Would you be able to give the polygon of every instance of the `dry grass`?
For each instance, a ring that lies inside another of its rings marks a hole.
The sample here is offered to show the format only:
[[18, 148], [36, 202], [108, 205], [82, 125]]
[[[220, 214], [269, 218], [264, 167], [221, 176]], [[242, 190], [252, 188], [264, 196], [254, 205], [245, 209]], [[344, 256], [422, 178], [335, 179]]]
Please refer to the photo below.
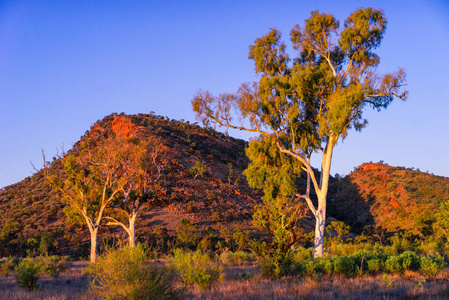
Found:
[[37, 299], [54, 300], [66, 300], [91, 299], [88, 295], [88, 288], [89, 278], [83, 275], [84, 270], [88, 264], [87, 262], [74, 262], [58, 279], [48, 276], [42, 276], [38, 282], [40, 288], [34, 291], [29, 291], [19, 288], [16, 283], [14, 271], [7, 277], [4, 276], [0, 277], [0, 300], [6, 299], [11, 300], [17, 299], [24, 300], [33, 300]]
[[[224, 269], [224, 281], [207, 291], [202, 291], [197, 288], [192, 288], [187, 291], [187, 299], [334, 299], [443, 299], [447, 299], [449, 294], [449, 278], [447, 273], [443, 273], [438, 277], [424, 280], [418, 273], [408, 272], [402, 276], [385, 276], [381, 275], [374, 277], [352, 278], [337, 277], [316, 279], [291, 277], [280, 280], [270, 280], [262, 278], [258, 273], [255, 264], [250, 264], [241, 266], [230, 266]], [[74, 262], [72, 266], [57, 279], [45, 276], [40, 279], [41, 288], [35, 291], [29, 292], [18, 288], [13, 273], [8, 277], [0, 276], [0, 300], [6, 299], [10, 300], [19, 299], [65, 300], [72, 299], [91, 299], [88, 289], [89, 277], [84, 276], [83, 272], [88, 262]]]
[[447, 299], [449, 294], [449, 285], [447, 281], [431, 281], [421, 282], [418, 280], [407, 279], [399, 277], [390, 277], [386, 280], [381, 276], [376, 277], [356, 278], [349, 279], [345, 278], [323, 278], [321, 281], [309, 279], [287, 278], [280, 280], [275, 280], [259, 279], [257, 276], [251, 279], [234, 281], [228, 280], [223, 282], [212, 290], [205, 292], [197, 290], [190, 291], [189, 299]]

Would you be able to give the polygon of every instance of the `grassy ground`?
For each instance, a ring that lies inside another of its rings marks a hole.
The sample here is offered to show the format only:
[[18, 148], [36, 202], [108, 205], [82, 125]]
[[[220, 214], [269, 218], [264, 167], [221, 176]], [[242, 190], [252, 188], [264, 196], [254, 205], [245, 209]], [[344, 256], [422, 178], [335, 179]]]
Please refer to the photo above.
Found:
[[[242, 266], [232, 266], [224, 269], [224, 281], [207, 291], [202, 291], [194, 287], [189, 288], [186, 295], [188, 299], [447, 299], [449, 295], [449, 278], [443, 276], [426, 280], [421, 276], [414, 273], [407, 273], [402, 276], [383, 276], [356, 278], [343, 278], [338, 277], [315, 279], [290, 277], [279, 280], [269, 280], [262, 278], [258, 273], [254, 263]], [[45, 276], [40, 279], [41, 288], [35, 291], [28, 291], [18, 288], [13, 274], [7, 277], [0, 277], [0, 299], [50, 299], [54, 300], [67, 299], [91, 299], [88, 290], [89, 278], [83, 275], [83, 271], [88, 262], [74, 262], [70, 268], [57, 279]]]
[[71, 266], [57, 279], [49, 276], [42, 276], [39, 280], [40, 288], [34, 291], [29, 291], [19, 288], [15, 279], [15, 275], [12, 271], [8, 277], [2, 276], [0, 278], [0, 300], [8, 299], [33, 300], [37, 299], [54, 300], [89, 299], [88, 294], [88, 290], [89, 278], [83, 275], [84, 270], [88, 264], [88, 262], [73, 262]]
[[205, 292], [197, 290], [190, 291], [189, 296], [190, 299], [447, 299], [449, 295], [449, 286], [447, 282], [439, 281], [427, 281], [421, 285], [420, 281], [395, 277], [388, 279], [394, 281], [394, 285], [390, 286], [383, 282], [382, 276], [378, 277], [360, 278], [349, 279], [343, 278], [323, 279], [320, 281], [308, 279], [288, 278], [276, 281], [263, 279], [261, 280], [249, 280], [227, 281], [223, 282], [213, 290]]

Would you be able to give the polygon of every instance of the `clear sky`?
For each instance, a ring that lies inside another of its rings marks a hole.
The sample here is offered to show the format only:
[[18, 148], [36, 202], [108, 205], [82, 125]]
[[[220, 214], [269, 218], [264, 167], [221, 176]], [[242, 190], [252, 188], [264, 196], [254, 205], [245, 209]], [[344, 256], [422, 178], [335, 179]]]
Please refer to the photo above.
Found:
[[[51, 158], [62, 145], [68, 149], [98, 120], [113, 112], [130, 114], [154, 112], [171, 118], [195, 121], [190, 101], [197, 90], [204, 89], [217, 94], [221, 92], [235, 92], [241, 83], [256, 80], [253, 63], [248, 57], [248, 46], [273, 27], [278, 28], [289, 46], [289, 32], [296, 23], [301, 25], [314, 9], [333, 14], [342, 21], [357, 8], [370, 6], [383, 9], [389, 21], [385, 37], [377, 52], [381, 58], [380, 72], [389, 72], [401, 67], [406, 68], [410, 95], [407, 102], [397, 101], [386, 110], [379, 113], [372, 111], [365, 113], [370, 125], [360, 133], [351, 131], [347, 139], [339, 142], [334, 154], [331, 173], [347, 174], [363, 162], [383, 160], [390, 165], [413, 167], [439, 175], [449, 176], [449, 1], [412, 1], [327, 1], [323, 0], [269, 1], [169, 1], [6, 1], [0, 2], [0, 188], [19, 181], [32, 174], [31, 162], [38, 167], [42, 165], [41, 148]], [[228, 132], [233, 136], [248, 138], [233, 132]]]

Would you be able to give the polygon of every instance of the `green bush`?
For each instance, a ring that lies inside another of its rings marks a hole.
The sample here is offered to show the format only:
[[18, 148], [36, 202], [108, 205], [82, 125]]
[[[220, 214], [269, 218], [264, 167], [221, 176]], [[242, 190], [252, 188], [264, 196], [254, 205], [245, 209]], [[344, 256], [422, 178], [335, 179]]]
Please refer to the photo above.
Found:
[[219, 282], [222, 278], [222, 270], [219, 266], [217, 260], [198, 250], [195, 252], [186, 251], [182, 249], [174, 249], [174, 255], [171, 262], [171, 266], [175, 268], [179, 274], [183, 283], [187, 285], [191, 285], [196, 284], [203, 290], [211, 287], [214, 283]]
[[[369, 265], [369, 261], [374, 260], [381, 259], [381, 255], [379, 254], [375, 251], [371, 250], [371, 251], [364, 250], [360, 250], [350, 255], [351, 258], [354, 262], [356, 266], [360, 271], [361, 268], [362, 273], [368, 273], [370, 272]], [[373, 270], [373, 273], [379, 272], [377, 271], [379, 270], [375, 271]], [[372, 267], [374, 268], [374, 264]]]
[[288, 275], [292, 273], [292, 259], [290, 253], [279, 253], [272, 256], [265, 256], [261, 258], [258, 264], [258, 270], [264, 277], [269, 278], [277, 279], [284, 276]]
[[306, 260], [311, 259], [313, 256], [313, 249], [312, 247], [308, 248], [299, 247], [293, 251], [292, 252], [292, 258], [294, 262], [295, 263], [302, 262]]
[[0, 261], [0, 276], [9, 276], [9, 272], [13, 270], [14, 270], [15, 262], [14, 264], [13, 258], [2, 258]]
[[28, 258], [23, 260], [19, 263], [15, 269], [16, 275], [16, 279], [19, 287], [24, 288], [28, 290], [35, 290], [38, 286], [37, 282], [39, 278], [39, 274], [41, 270], [41, 264], [33, 262], [33, 260]]
[[70, 264], [70, 260], [69, 257], [62, 257], [61, 259], [57, 256], [51, 256], [47, 257], [40, 257], [36, 259], [41, 262], [42, 266], [43, 266], [42, 271], [46, 274], [55, 278], [58, 278], [62, 272], [63, 273], [66, 270]]
[[420, 245], [419, 244], [418, 249], [422, 256], [423, 255], [429, 255], [433, 256], [438, 255], [448, 255], [449, 253], [445, 251], [444, 247], [444, 243], [443, 243], [436, 241], [426, 241]]
[[196, 177], [201, 176], [206, 172], [206, 167], [200, 162], [196, 162], [195, 166], [190, 168], [189, 172], [196, 180]]
[[410, 251], [406, 251], [400, 255], [400, 257], [402, 261], [402, 266], [404, 270], [409, 270], [416, 271], [420, 269], [420, 260], [417, 256], [415, 252]]
[[183, 219], [180, 221], [180, 225], [176, 228], [177, 236], [177, 246], [182, 247], [193, 249], [197, 247], [200, 240], [200, 236], [199, 238], [197, 231], [198, 231], [198, 226], [194, 225], [192, 225], [188, 219]]
[[325, 274], [330, 275], [333, 273], [333, 265], [330, 259], [320, 258], [316, 258], [314, 259], [310, 259], [304, 262], [303, 266], [304, 272], [307, 275], [312, 276], [321, 275]]
[[110, 248], [106, 249], [104, 254], [97, 258], [97, 262], [89, 267], [89, 271], [95, 277], [90, 285], [90, 289], [93, 294], [100, 299], [179, 299], [183, 296], [182, 292], [174, 287], [175, 276], [168, 269], [161, 267], [156, 268], [149, 263], [146, 249], [140, 243], [133, 248], [125, 247], [116, 249]]
[[[244, 231], [243, 230], [239, 228], [235, 228], [231, 229], [221, 228], [220, 232], [220, 236], [224, 239], [224, 245], [230, 249], [228, 250], [235, 251], [239, 251], [245, 249], [248, 245], [249, 243], [249, 239], [248, 232]], [[258, 242], [253, 241], [253, 243], [257, 243]]]
[[222, 253], [221, 253], [219, 257], [219, 259], [223, 264], [224, 265], [241, 265], [249, 261], [254, 261], [256, 260], [256, 256], [252, 253], [248, 253], [243, 251], [238, 251], [234, 252], [230, 251], [226, 251]]
[[368, 260], [367, 264], [369, 273], [371, 274], [375, 274], [380, 272], [384, 270], [385, 268], [384, 262], [380, 259], [376, 258], [377, 259], [372, 259]]
[[389, 256], [385, 262], [385, 271], [390, 272], [388, 273], [393, 273], [397, 274], [402, 272], [403, 271], [402, 258], [398, 256]]
[[214, 251], [216, 246], [216, 238], [215, 236], [205, 235], [198, 244], [197, 247], [197, 249], [199, 249], [205, 252], [212, 251]]
[[427, 276], [432, 276], [436, 274], [439, 270], [445, 267], [445, 263], [444, 262], [440, 257], [433, 256], [429, 256], [427, 257], [421, 257], [420, 262], [420, 273]]
[[342, 257], [336, 257], [333, 261], [333, 268], [334, 272], [341, 275], [350, 276], [354, 275], [357, 271], [357, 267], [353, 260], [349, 257], [345, 256], [340, 256]]

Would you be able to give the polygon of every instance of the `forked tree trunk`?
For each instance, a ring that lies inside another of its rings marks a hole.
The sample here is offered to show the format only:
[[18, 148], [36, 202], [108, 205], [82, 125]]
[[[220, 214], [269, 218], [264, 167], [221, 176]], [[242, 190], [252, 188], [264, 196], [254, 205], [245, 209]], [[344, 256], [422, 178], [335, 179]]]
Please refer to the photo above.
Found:
[[141, 207], [137, 208], [139, 209], [133, 210], [131, 214], [128, 214], [128, 220], [129, 226], [127, 226], [123, 223], [112, 217], [105, 216], [105, 220], [106, 219], [112, 220], [112, 222], [108, 222], [107, 225], [112, 226], [120, 226], [126, 231], [128, 235], [129, 247], [134, 248], [135, 246], [135, 224], [138, 212], [140, 208]]

